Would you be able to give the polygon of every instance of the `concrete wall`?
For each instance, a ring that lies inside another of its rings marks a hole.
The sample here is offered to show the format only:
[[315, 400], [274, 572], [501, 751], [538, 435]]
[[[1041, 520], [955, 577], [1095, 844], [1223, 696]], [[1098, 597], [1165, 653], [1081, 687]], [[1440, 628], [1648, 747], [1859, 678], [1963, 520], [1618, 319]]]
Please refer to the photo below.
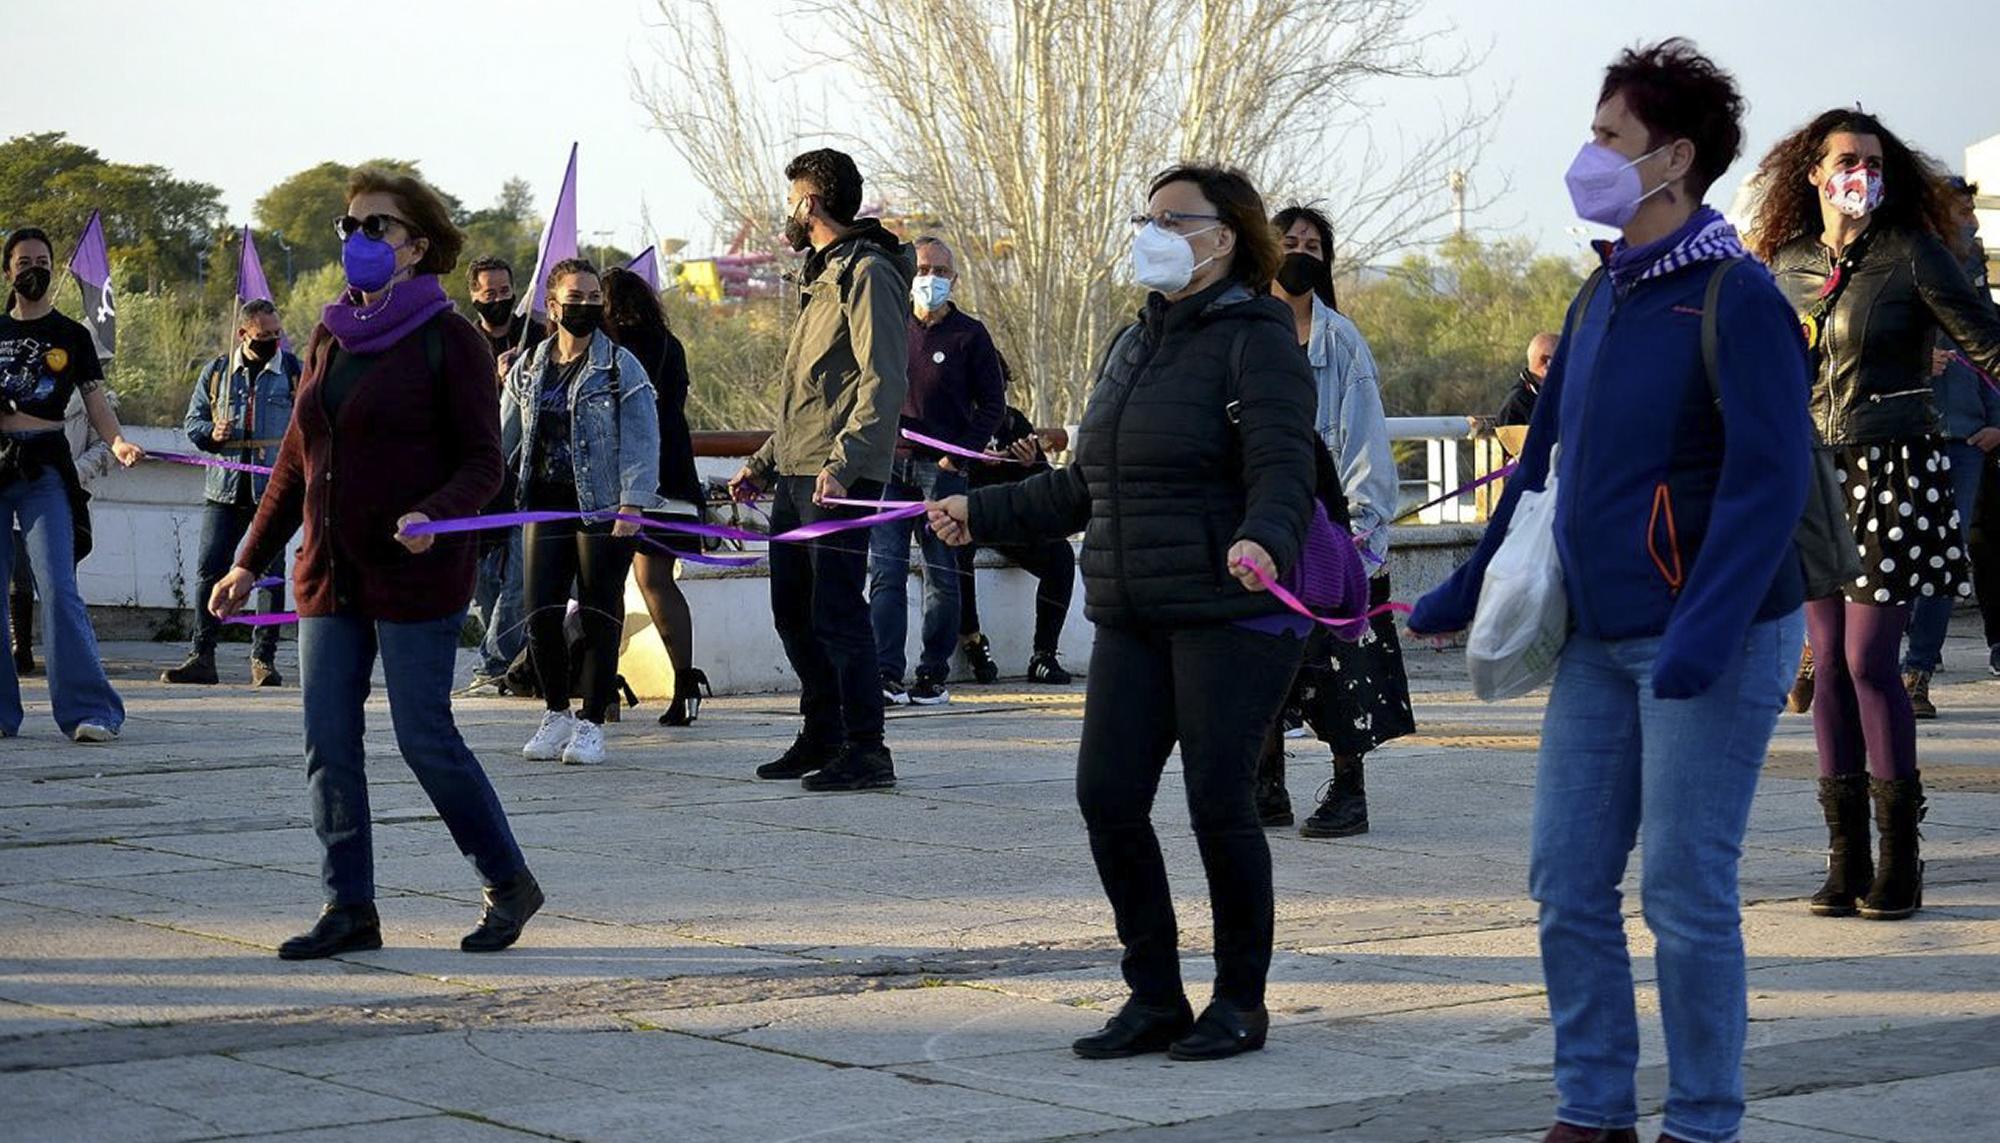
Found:
[[[146, 637], [194, 605], [204, 471], [186, 466], [151, 461], [135, 469], [112, 472], [91, 486], [96, 550], [78, 571], [83, 593], [106, 637]], [[762, 567], [729, 569], [682, 564], [682, 581], [696, 620], [696, 664], [704, 669], [719, 692], [787, 691], [795, 684], [770, 621], [769, 584]], [[1031, 648], [1034, 578], [987, 553], [978, 570], [982, 619], [1004, 676], [1024, 674]], [[1394, 529], [1390, 567], [1397, 599], [1412, 600], [1444, 577], [1468, 552], [1480, 533], [1479, 525], [1429, 525]], [[656, 698], [671, 694], [671, 673], [636, 588], [628, 587], [624, 672], [643, 697]], [[1063, 658], [1075, 671], [1087, 670], [1091, 631], [1082, 615], [1083, 593], [1079, 582], [1061, 644]], [[192, 451], [177, 430], [138, 428], [129, 435], [144, 447], [169, 451]], [[917, 661], [919, 586], [912, 583], [909, 662]], [[733, 462], [705, 459], [699, 463], [704, 477], [724, 478], [735, 470]]]

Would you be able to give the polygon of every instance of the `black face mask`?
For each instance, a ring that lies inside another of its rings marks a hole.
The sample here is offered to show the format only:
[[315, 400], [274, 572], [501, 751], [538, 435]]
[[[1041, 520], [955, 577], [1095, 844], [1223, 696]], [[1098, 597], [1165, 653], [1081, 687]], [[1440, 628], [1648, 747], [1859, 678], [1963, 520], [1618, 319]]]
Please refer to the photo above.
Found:
[[13, 291], [28, 302], [39, 302], [46, 294], [51, 284], [52, 277], [50, 268], [36, 266], [19, 271], [14, 278]]
[[509, 323], [515, 304], [513, 297], [495, 300], [473, 302], [474, 309], [488, 326], [497, 328], [505, 326]]
[[280, 341], [279, 337], [260, 337], [249, 339], [246, 344], [249, 355], [260, 361], [267, 361], [272, 359], [278, 351]]
[[604, 308], [603, 304], [562, 303], [562, 312], [557, 324], [566, 331], [575, 337], [586, 337], [599, 329], [603, 321]]
[[1285, 257], [1275, 279], [1282, 290], [1294, 297], [1303, 297], [1315, 293], [1328, 274], [1328, 269], [1324, 261], [1309, 254], [1301, 252], [1292, 252]]
[[803, 253], [811, 247], [811, 234], [809, 224], [797, 218], [797, 211], [795, 207], [793, 213], [788, 216], [784, 227], [783, 238], [791, 250]]

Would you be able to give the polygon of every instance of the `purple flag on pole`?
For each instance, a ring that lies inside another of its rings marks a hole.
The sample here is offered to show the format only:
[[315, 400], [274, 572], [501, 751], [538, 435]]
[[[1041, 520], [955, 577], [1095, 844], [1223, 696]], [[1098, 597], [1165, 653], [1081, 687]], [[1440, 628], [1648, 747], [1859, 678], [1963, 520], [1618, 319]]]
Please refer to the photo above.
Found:
[[644, 279], [656, 293], [661, 289], [656, 247], [650, 246], [630, 262], [626, 268]]
[[578, 246], [575, 194], [577, 163], [577, 145], [573, 142], [561, 187], [548, 223], [542, 236], [535, 270], [516, 313], [544, 314], [548, 273], [558, 262], [577, 256]]
[[245, 225], [242, 230], [242, 240], [238, 271], [237, 299], [239, 303], [257, 300], [274, 300], [260, 262], [250, 227]]
[[81, 287], [83, 298], [82, 318], [92, 335], [93, 342], [100, 360], [114, 355], [116, 329], [115, 298], [101, 218], [98, 212], [93, 211], [69, 263], [69, 268]]

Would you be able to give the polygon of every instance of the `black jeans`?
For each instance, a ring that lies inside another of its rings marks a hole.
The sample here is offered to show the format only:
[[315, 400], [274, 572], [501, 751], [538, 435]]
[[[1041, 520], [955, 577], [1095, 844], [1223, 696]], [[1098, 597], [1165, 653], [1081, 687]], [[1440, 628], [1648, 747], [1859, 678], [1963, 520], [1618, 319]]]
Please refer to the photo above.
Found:
[[[1076, 565], [1074, 552], [1067, 539], [1052, 539], [1029, 544], [997, 546], [990, 548], [1037, 578], [1033, 649], [1037, 654], [1056, 652], [1073, 595]], [[978, 545], [968, 545], [957, 550], [960, 569], [960, 634], [966, 636], [981, 632], [981, 624], [977, 607], [974, 566]]]
[[1209, 885], [1215, 946], [1216, 997], [1247, 1008], [1262, 1005], [1272, 949], [1274, 914], [1270, 852], [1254, 805], [1254, 777], [1259, 750], [1303, 657], [1303, 639], [1265, 634], [1227, 623], [1176, 629], [1126, 629], [1098, 626], [1090, 660], [1077, 779], [1077, 797], [1089, 834], [1091, 850], [1124, 947], [1123, 975], [1136, 1000], [1155, 1005], [1177, 1004], [1181, 995], [1177, 927], [1164, 864], [1150, 813], [1165, 761], [1178, 741], [1192, 822]]
[[[807, 740], [824, 748], [846, 743], [865, 746], [879, 745], [883, 737], [883, 711], [874, 634], [866, 594], [869, 530], [843, 532], [806, 543], [773, 543], [769, 555], [770, 588], [774, 625], [801, 686], [800, 705]], [[813, 502], [814, 477], [783, 476], [776, 481], [770, 527], [776, 532], [827, 519], [855, 518], [867, 514], [865, 509], [819, 506]], [[859, 482], [847, 495], [858, 500], [879, 498], [879, 483]]]
[[[216, 649], [221, 624], [206, 606], [216, 584], [233, 567], [238, 548], [257, 512], [257, 503], [227, 503], [205, 501], [200, 543], [197, 588], [193, 602], [196, 620], [192, 651], [211, 655]], [[252, 629], [253, 659], [266, 663], [273, 663], [279, 639], [277, 626], [266, 626]], [[268, 614], [282, 611], [283, 587], [260, 589], [257, 595], [257, 611]], [[260, 574], [261, 578], [282, 577], [285, 569], [282, 553]]]
[[632, 556], [632, 541], [610, 535], [613, 524], [565, 520], [524, 526], [524, 602], [530, 651], [549, 711], [568, 710], [571, 695], [570, 656], [564, 630], [566, 605], [574, 585], [583, 633], [580, 679], [580, 718], [600, 724], [616, 694], [617, 658], [623, 628], [625, 583]]
[[1974, 588], [1982, 616], [1984, 636], [1989, 649], [2000, 648], [2000, 462], [1990, 455], [1986, 459], [1970, 540], [1970, 557], [1973, 568]]

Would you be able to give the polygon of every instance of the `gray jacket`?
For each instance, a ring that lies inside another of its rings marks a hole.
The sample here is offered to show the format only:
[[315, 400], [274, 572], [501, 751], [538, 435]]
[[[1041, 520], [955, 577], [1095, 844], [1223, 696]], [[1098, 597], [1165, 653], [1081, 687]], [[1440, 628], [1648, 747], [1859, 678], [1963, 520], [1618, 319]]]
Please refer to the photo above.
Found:
[[850, 490], [860, 481], [886, 481], [890, 471], [907, 384], [909, 290], [914, 274], [914, 252], [873, 219], [865, 219], [851, 234], [808, 257], [800, 278], [801, 311], [791, 337], [785, 365], [778, 423], [771, 437], [747, 462], [753, 475], [766, 482], [773, 476], [815, 476], [825, 470]]

